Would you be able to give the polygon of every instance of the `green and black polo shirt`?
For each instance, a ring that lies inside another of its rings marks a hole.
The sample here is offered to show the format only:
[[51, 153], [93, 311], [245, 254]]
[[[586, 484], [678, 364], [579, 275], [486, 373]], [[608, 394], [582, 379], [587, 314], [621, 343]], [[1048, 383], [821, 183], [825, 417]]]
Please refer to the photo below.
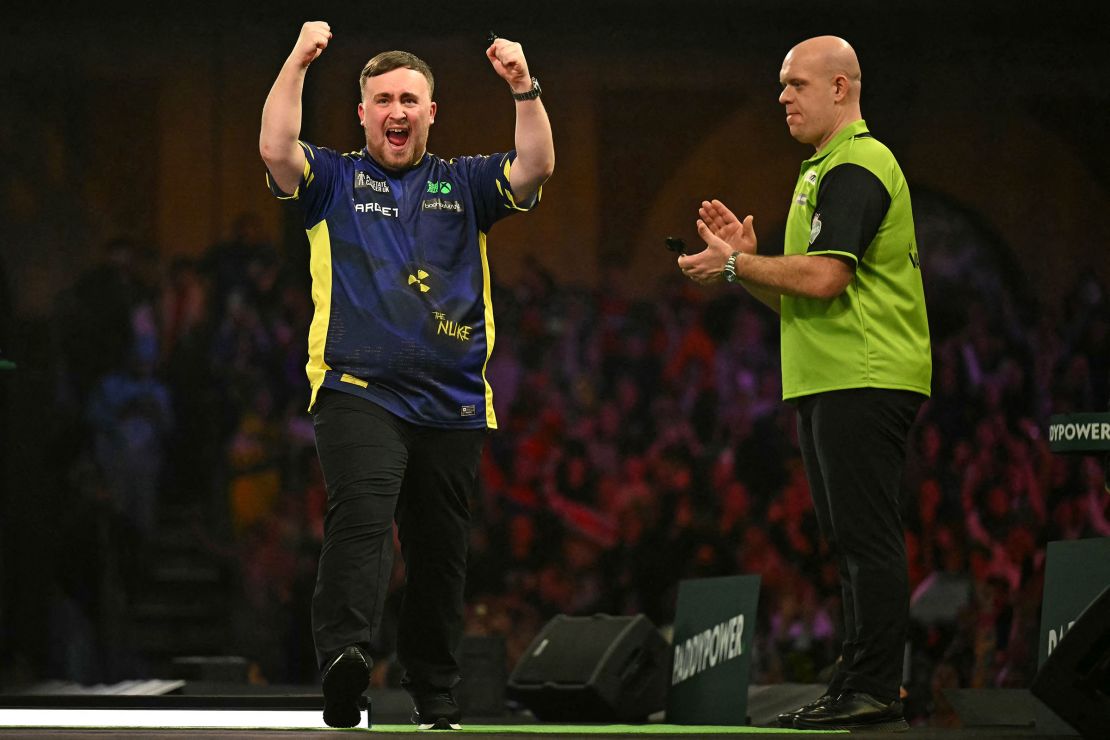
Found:
[[831, 255], [854, 263], [855, 275], [842, 294], [831, 300], [781, 296], [781, 347], [784, 400], [828, 391], [865, 387], [909, 390], [929, 396], [931, 381], [930, 337], [909, 190], [900, 167], [889, 149], [872, 137], [862, 119], [843, 128], [824, 148], [802, 164], [786, 224], [785, 254]]

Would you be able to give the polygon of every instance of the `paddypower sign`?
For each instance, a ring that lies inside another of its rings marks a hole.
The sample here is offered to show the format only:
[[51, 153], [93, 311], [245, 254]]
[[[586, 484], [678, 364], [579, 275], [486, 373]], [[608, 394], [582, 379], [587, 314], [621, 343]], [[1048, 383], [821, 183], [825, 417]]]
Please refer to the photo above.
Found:
[[760, 578], [757, 574], [680, 581], [673, 640], [674, 656], [666, 714], [667, 722], [678, 724], [720, 725], [742, 725], [747, 723], [747, 698]]
[[1079, 413], [1071, 414], [1055, 415], [1051, 417], [1048, 436], [1050, 449], [1054, 452], [1089, 452], [1110, 451], [1110, 413]]
[[[1089, 539], [1049, 542], [1047, 546], [1041, 617], [1040, 640], [1038, 655], [1038, 668], [1042, 667], [1060, 642], [1088, 606], [1110, 583], [1110, 538], [1094, 538]], [[1035, 704], [1037, 731], [1052, 734], [1073, 734], [1074, 730], [1041, 702]]]
[[1038, 667], [1042, 666], [1060, 641], [1083, 611], [1110, 583], [1110, 537], [1049, 542], [1047, 548], [1043, 596]]

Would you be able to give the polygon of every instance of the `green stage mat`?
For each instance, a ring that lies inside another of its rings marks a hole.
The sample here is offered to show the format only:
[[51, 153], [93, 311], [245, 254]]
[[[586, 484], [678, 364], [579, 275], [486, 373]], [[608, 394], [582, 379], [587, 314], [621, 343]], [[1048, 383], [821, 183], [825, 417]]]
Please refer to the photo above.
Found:
[[[822, 731], [742, 726], [712, 726], [657, 724], [635, 725], [588, 725], [570, 724], [470, 725], [464, 724], [459, 731], [433, 733], [437, 737], [455, 732], [470, 732], [487, 734], [582, 735], [604, 736], [609, 735], [621, 736], [636, 735], [689, 735], [693, 736], [769, 734], [849, 734], [847, 730]], [[414, 725], [374, 724], [372, 731], [395, 733], [417, 733], [428, 735], [430, 731], [421, 731]]]

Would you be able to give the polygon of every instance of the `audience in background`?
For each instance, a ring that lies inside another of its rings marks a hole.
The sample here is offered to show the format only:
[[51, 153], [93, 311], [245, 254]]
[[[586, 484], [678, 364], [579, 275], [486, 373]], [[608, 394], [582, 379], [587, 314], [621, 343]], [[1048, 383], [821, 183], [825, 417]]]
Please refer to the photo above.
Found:
[[[762, 576], [753, 682], [812, 681], [835, 660], [840, 587], [817, 530], [789, 410], [780, 401], [775, 317], [739, 296], [695, 293], [680, 278], [664, 280], [648, 299], [624, 296], [614, 281], [597, 290], [561, 285], [534, 263], [521, 282], [494, 290], [499, 341], [488, 369], [505, 433], [491, 436], [481, 468], [481, 496], [475, 501], [467, 599], [469, 633], [505, 636], [510, 668], [545, 621], [557, 614], [644, 613], [661, 627], [672, 621], [679, 579], [745, 573]], [[316, 679], [303, 627], [322, 528], [324, 493], [312, 442], [303, 369], [310, 307], [301, 264], [289, 265], [259, 237], [256, 222], [244, 216], [232, 241], [213, 248], [204, 261], [175, 260], [157, 280], [153, 254], [122, 240], [109, 245], [106, 260], [80, 279], [59, 305], [59, 406], [70, 409], [82, 451], [71, 463], [76, 490], [107, 501], [145, 541], [156, 537], [157, 506], [193, 506], [238, 573], [233, 642], [226, 647], [255, 661], [260, 680], [309, 683]], [[918, 722], [951, 723], [943, 687], [1027, 686], [1036, 668], [1037, 623], [1047, 540], [1110, 535], [1110, 505], [1099, 460], [1050, 454], [1043, 434], [1049, 413], [1106, 409], [1110, 307], [1105, 288], [1086, 273], [1064, 307], [1048, 307], [1022, 321], [1006, 288], [997, 281], [978, 293], [962, 320], [934, 333], [934, 393], [916, 426], [905, 484], [913, 622], [907, 715]], [[382, 686], [397, 679], [390, 669], [395, 613], [387, 606], [373, 680]], [[928, 300], [952, 303], [955, 287], [925, 272]], [[73, 607], [96, 598], [64, 601], [60, 624], [73, 624]], [[63, 592], [81, 594], [72, 578], [59, 578]], [[58, 659], [55, 670], [66, 671], [72, 657]]]

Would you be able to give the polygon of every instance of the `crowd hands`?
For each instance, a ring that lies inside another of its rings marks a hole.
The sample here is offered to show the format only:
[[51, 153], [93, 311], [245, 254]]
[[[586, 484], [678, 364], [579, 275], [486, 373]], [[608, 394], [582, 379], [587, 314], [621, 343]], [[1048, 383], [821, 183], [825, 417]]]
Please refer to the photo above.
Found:
[[[488, 438], [473, 515], [467, 594], [467, 634], [504, 636], [510, 669], [546, 621], [556, 614], [645, 614], [663, 628], [672, 622], [680, 579], [743, 574], [762, 576], [752, 682], [819, 682], [838, 655], [839, 579], [819, 534], [796, 441], [793, 409], [780, 401], [777, 317], [738, 290], [699, 291], [680, 276], [663, 279], [650, 298], [625, 297], [620, 266], [607, 267], [596, 290], [561, 285], [535, 264], [518, 283], [494, 286], [498, 343], [487, 369], [501, 430]], [[301, 264], [291, 265], [259, 237], [255, 220], [244, 216], [232, 241], [213, 247], [202, 260], [179, 259], [165, 266], [122, 243], [67, 294], [58, 312], [71, 332], [58, 402], [82, 409], [83, 451], [71, 464], [141, 539], [158, 537], [156, 512], [172, 504], [200, 507], [204, 541], [235, 569], [233, 651], [253, 660], [255, 681], [308, 684], [316, 679], [307, 615], [327, 498], [313, 447], [303, 367], [311, 307]], [[1050, 454], [1045, 437], [1049, 413], [1106, 409], [1109, 303], [1105, 288], [1086, 274], [1067, 303], [1022, 320], [1013, 296], [1000, 287], [980, 293], [949, 331], [934, 334], [934, 392], [911, 435], [904, 513], [913, 600], [906, 715], [917, 724], [955, 722], [942, 690], [953, 687], [1028, 686], [1035, 671], [1045, 547], [1050, 540], [1110, 535], [1110, 508], [1098, 459]], [[383, 626], [375, 645], [374, 685], [395, 684], [392, 638], [404, 571], [398, 556]], [[929, 303], [951, 301], [953, 288], [924, 272]], [[86, 355], [81, 342], [101, 348]]]

